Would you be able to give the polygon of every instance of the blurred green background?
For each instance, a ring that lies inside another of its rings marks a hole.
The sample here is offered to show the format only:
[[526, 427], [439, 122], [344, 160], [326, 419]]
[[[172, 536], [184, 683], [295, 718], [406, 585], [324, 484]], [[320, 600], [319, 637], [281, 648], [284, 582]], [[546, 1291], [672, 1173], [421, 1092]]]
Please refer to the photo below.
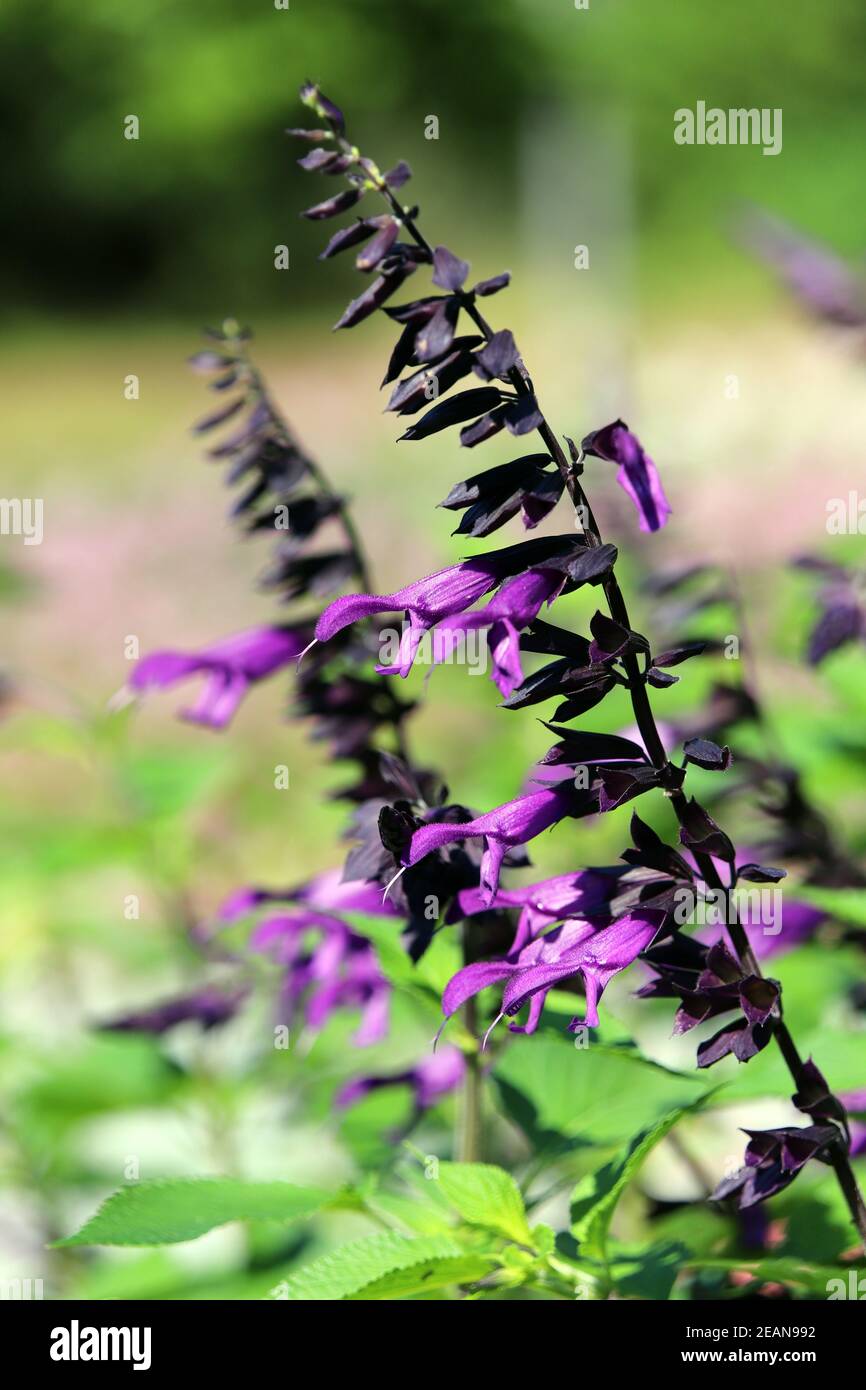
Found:
[[[778, 570], [788, 555], [826, 545], [825, 501], [846, 494], [866, 423], [861, 356], [846, 338], [808, 321], [732, 235], [743, 202], [763, 204], [854, 257], [862, 252], [863, 64], [866, 12], [860, 0], [683, 5], [680, 0], [491, 0], [295, 0], [283, 11], [264, 0], [7, 0], [0, 16], [0, 97], [6, 194], [1, 268], [6, 493], [45, 499], [44, 544], [2, 538], [5, 705], [0, 857], [7, 888], [0, 959], [6, 1000], [4, 1161], [14, 1180], [1, 1213], [8, 1270], [40, 1273], [41, 1234], [65, 1229], [117, 1180], [118, 1149], [151, 1154], [151, 1172], [223, 1169], [225, 1132], [240, 1133], [246, 1169], [301, 1177], [338, 1158], [297, 1128], [289, 1142], [259, 1089], [229, 1094], [207, 1048], [179, 1098], [149, 1050], [88, 1041], [88, 1023], [199, 977], [181, 928], [242, 881], [286, 882], [331, 863], [343, 812], [321, 798], [341, 778], [282, 716], [286, 682], [256, 690], [223, 738], [175, 722], [176, 694], [119, 717], [105, 707], [128, 673], [126, 646], [196, 646], [274, 615], [254, 586], [262, 549], [233, 537], [218, 469], [203, 463], [187, 425], [206, 408], [201, 383], [184, 369], [201, 325], [232, 314], [255, 327], [257, 359], [299, 436], [355, 504], [383, 591], [466, 552], [435, 505], [458, 477], [509, 457], [501, 440], [467, 462], [446, 435], [405, 449], [376, 395], [392, 337], [384, 319], [332, 338], [329, 329], [358, 285], [350, 267], [316, 260], [327, 233], [296, 215], [320, 195], [282, 129], [303, 122], [295, 91], [310, 75], [347, 111], [351, 135], [384, 166], [408, 158], [426, 235], [470, 260], [478, 278], [510, 268], [514, 286], [490, 305], [495, 326], [511, 326], [557, 430], [577, 436], [623, 414], [655, 457], [675, 512], [667, 531], [645, 542], [604, 464], [587, 475], [606, 530], [649, 565], [710, 558], [736, 569], [752, 610], [752, 640], [763, 649], [761, 681], [789, 750], [805, 756], [816, 795], [844, 818], [860, 797], [842, 753], [826, 761], [841, 711], [863, 705], [858, 657], [843, 654], [821, 682], [802, 671], [803, 588]], [[435, 673], [415, 726], [460, 800], [484, 807], [515, 794], [545, 735], [533, 718], [499, 713], [490, 683], [448, 669]], [[783, 152], [768, 159], [756, 147], [684, 148], [673, 144], [673, 111], [702, 99], [709, 105], [783, 108]], [[623, 817], [581, 832], [581, 863], [619, 852]], [[540, 868], [571, 867], [571, 846], [563, 835], [537, 847]], [[696, 697], [698, 675], [667, 696], [673, 709]], [[290, 792], [273, 790], [274, 763], [291, 765]], [[636, 597], [637, 626], [652, 626], [652, 607]], [[124, 117], [139, 117], [140, 139], [124, 139]], [[128, 894], [141, 898], [140, 919], [123, 917]], [[274, 247], [286, 244], [291, 268], [274, 269]], [[574, 269], [575, 246], [589, 247], [589, 269]], [[124, 398], [127, 375], [139, 376], [140, 399]], [[428, 116], [438, 116], [439, 139], [424, 139]]]

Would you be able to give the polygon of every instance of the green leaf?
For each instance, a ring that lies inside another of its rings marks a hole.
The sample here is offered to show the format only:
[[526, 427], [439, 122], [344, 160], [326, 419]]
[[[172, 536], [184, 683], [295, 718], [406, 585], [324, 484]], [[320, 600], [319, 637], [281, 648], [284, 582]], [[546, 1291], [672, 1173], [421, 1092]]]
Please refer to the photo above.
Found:
[[398, 1272], [406, 1273], [405, 1289], [413, 1282], [408, 1276], [410, 1270], [419, 1277], [435, 1262], [464, 1260], [465, 1252], [453, 1238], [444, 1235], [418, 1238], [408, 1238], [392, 1233], [383, 1233], [351, 1242], [316, 1260], [286, 1281], [280, 1296], [292, 1301], [334, 1301], [350, 1299]]
[[365, 1287], [356, 1293], [348, 1296], [348, 1300], [389, 1300], [426, 1294], [439, 1289], [473, 1283], [489, 1274], [499, 1264], [494, 1256], [479, 1254], [464, 1254], [459, 1256], [431, 1259], [391, 1273]]
[[509, 1116], [527, 1133], [535, 1148], [564, 1148], [564, 1140], [590, 1145], [617, 1145], [676, 1106], [688, 1104], [705, 1092], [708, 1082], [704, 1076], [681, 1074], [646, 1060], [637, 1053], [594, 1043], [581, 1050], [564, 1037], [540, 1034], [533, 1039], [532, 1048], [508, 1048], [492, 1072]]
[[532, 1236], [527, 1220], [523, 1199], [515, 1180], [504, 1170], [496, 1166], [477, 1163], [440, 1162], [438, 1166], [438, 1180], [440, 1189], [447, 1200], [468, 1224], [482, 1227], [524, 1245], [532, 1246]]
[[99, 1244], [125, 1246], [159, 1245], [191, 1240], [216, 1227], [232, 1221], [251, 1220], [290, 1222], [309, 1216], [332, 1200], [333, 1194], [317, 1189], [299, 1187], [283, 1182], [258, 1183], [229, 1179], [178, 1179], [143, 1182], [121, 1188], [106, 1200], [91, 1219], [75, 1234], [55, 1243], [59, 1247]]
[[572, 1232], [578, 1243], [581, 1257], [607, 1261], [607, 1242], [610, 1225], [616, 1207], [627, 1186], [634, 1179], [647, 1156], [685, 1114], [703, 1104], [702, 1098], [691, 1105], [677, 1108], [638, 1135], [604, 1167], [582, 1179], [574, 1190], [571, 1204]]

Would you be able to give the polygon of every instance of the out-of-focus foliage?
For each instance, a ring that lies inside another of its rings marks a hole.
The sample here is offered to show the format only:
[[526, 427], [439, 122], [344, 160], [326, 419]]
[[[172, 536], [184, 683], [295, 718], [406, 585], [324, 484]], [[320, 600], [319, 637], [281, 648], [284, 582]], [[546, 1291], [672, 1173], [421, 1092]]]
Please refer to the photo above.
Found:
[[[858, 0], [841, 0], [819, 11], [808, 0], [716, 6], [613, 0], [578, 11], [566, 0], [293, 0], [288, 10], [246, 0], [89, 0], [6, 0], [0, 19], [0, 111], [7, 196], [2, 273], [4, 304], [43, 311], [51, 305], [112, 312], [129, 305], [221, 313], [230, 303], [252, 314], [286, 292], [273, 264], [274, 245], [286, 243], [298, 264], [316, 242], [316, 233], [296, 222], [299, 176], [283, 135], [299, 80], [307, 74], [340, 93], [374, 148], [408, 158], [423, 176], [428, 210], [459, 192], [470, 231], [479, 213], [488, 227], [509, 219], [509, 191], [529, 149], [549, 152], [550, 184], [532, 190], [536, 218], [559, 199], [555, 185], [570, 177], [602, 196], [612, 148], [628, 148], [642, 269], [652, 284], [671, 288], [686, 263], [703, 262], [706, 277], [724, 276], [732, 261], [720, 226], [736, 198], [756, 197], [855, 253], [863, 239], [850, 211], [859, 198], [859, 152], [866, 134], [859, 61], [866, 38], [866, 13]], [[759, 151], [683, 149], [672, 142], [673, 111], [700, 98], [715, 106], [783, 108], [784, 146], [781, 157], [763, 158]], [[322, 292], [314, 277], [294, 277], [293, 302]], [[123, 119], [132, 113], [141, 121], [138, 141], [124, 139]], [[424, 121], [432, 113], [440, 120], [439, 140], [424, 140]], [[400, 115], [400, 150], [392, 147], [395, 113]]]

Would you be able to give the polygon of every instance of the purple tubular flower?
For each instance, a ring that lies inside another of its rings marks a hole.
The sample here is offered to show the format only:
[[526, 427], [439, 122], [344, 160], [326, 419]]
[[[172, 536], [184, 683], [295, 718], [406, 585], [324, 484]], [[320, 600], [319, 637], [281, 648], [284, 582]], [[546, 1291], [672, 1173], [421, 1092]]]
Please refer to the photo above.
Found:
[[848, 327], [862, 327], [866, 322], [866, 281], [861, 273], [856, 272], [830, 250], [802, 235], [780, 219], [763, 212], [755, 212], [747, 220], [744, 228], [745, 236], [754, 251], [782, 278], [799, 301], [817, 316], [830, 322]]
[[810, 1158], [825, 1161], [828, 1147], [839, 1144], [842, 1132], [834, 1125], [813, 1125], [801, 1128], [789, 1127], [760, 1131], [745, 1130], [750, 1139], [745, 1152], [745, 1166], [730, 1178], [723, 1180], [712, 1194], [712, 1200], [718, 1201], [734, 1196], [739, 1209], [746, 1209], [768, 1198], [789, 1185]]
[[194, 1021], [205, 1031], [223, 1024], [232, 1018], [246, 994], [245, 990], [224, 991], [210, 985], [193, 994], [165, 1001], [153, 1007], [131, 1013], [100, 1024], [101, 1031], [134, 1032], [161, 1034], [181, 1023]]
[[638, 510], [640, 528], [647, 532], [654, 532], [666, 524], [671, 509], [668, 503], [654, 462], [645, 452], [639, 441], [622, 420], [618, 420], [587, 435], [582, 442], [582, 451], [618, 465], [617, 481], [630, 497]]
[[[366, 1046], [381, 1040], [387, 1034], [390, 987], [380, 972], [374, 951], [369, 941], [355, 933], [339, 919], [308, 908], [293, 913], [281, 914], [260, 923], [250, 941], [252, 949], [269, 955], [285, 968], [282, 1001], [290, 1022], [303, 996], [306, 1027], [315, 1032], [320, 1031], [334, 1013], [347, 1008], [361, 1008], [360, 1026], [353, 1039], [356, 1046]], [[312, 929], [321, 932], [321, 939], [311, 952], [304, 952], [304, 938]]]
[[[543, 604], [552, 602], [566, 581], [566, 574], [552, 569], [539, 568], [529, 570], [506, 581], [484, 608], [446, 618], [437, 625], [434, 649], [434, 664], [445, 661], [467, 631], [488, 628], [488, 643], [492, 660], [492, 678], [503, 696], [507, 698], [524, 680], [520, 660], [519, 632], [535, 619]], [[380, 674], [407, 674], [403, 669], [403, 651], [401, 645], [401, 662], [397, 665], [376, 667]]]
[[617, 893], [624, 875], [631, 872], [625, 865], [608, 868], [591, 868], [575, 873], [556, 876], [540, 882], [513, 889], [499, 888], [491, 902], [479, 886], [463, 890], [458, 896], [458, 907], [465, 917], [494, 909], [519, 907], [521, 911], [511, 953], [520, 950], [542, 930], [565, 918], [597, 921], [608, 913], [611, 900]]
[[182, 718], [215, 729], [222, 729], [230, 722], [250, 685], [269, 676], [298, 657], [304, 649], [306, 635], [291, 628], [263, 627], [243, 631], [199, 651], [190, 653], [168, 650], [151, 653], [138, 662], [130, 680], [130, 688], [137, 693], [143, 693], [153, 687], [164, 689], [197, 674], [204, 674], [208, 678], [196, 705], [182, 711]]
[[356, 912], [380, 916], [392, 916], [397, 914], [392, 903], [383, 900], [381, 890], [377, 883], [360, 879], [344, 880], [339, 869], [324, 871], [299, 888], [270, 890], [248, 887], [236, 890], [221, 905], [218, 915], [222, 921], [231, 922], [267, 903], [303, 903], [310, 907], [324, 911]]
[[422, 1113], [461, 1085], [467, 1065], [463, 1054], [457, 1047], [447, 1046], [438, 1050], [407, 1071], [392, 1075], [372, 1075], [358, 1078], [346, 1084], [336, 1096], [336, 1106], [346, 1108], [355, 1104], [373, 1091], [386, 1087], [404, 1084], [412, 1089], [416, 1113]]
[[316, 624], [315, 637], [320, 641], [328, 640], [347, 626], [376, 614], [405, 610], [409, 618], [409, 625], [401, 642], [400, 659], [393, 671], [405, 677], [410, 669], [423, 634], [442, 619], [464, 611], [500, 582], [495, 568], [488, 563], [489, 557], [480, 557], [444, 569], [387, 595], [348, 595], [340, 597], [326, 608]]
[[527, 1002], [529, 1009], [526, 1025], [508, 1024], [512, 1032], [532, 1033], [537, 1028], [547, 994], [552, 987], [577, 974], [582, 975], [586, 996], [585, 1019], [573, 1019], [570, 1025], [572, 1031], [582, 1024], [598, 1026], [598, 1002], [604, 989], [614, 975], [628, 966], [650, 945], [663, 923], [664, 913], [658, 910], [638, 909], [608, 926], [599, 926], [598, 922], [569, 920], [545, 935], [537, 937], [500, 960], [474, 963], [461, 969], [449, 982], [443, 994], [443, 1011], [447, 1020], [471, 997], [490, 985], [505, 981], [500, 1017], [517, 1014]]
[[520, 576], [533, 565], [572, 558], [580, 548], [570, 537], [547, 537], [524, 542], [466, 560], [422, 578], [389, 595], [355, 594], [342, 596], [329, 605], [319, 617], [315, 631], [316, 641], [326, 641], [351, 624], [380, 613], [406, 612], [409, 622], [403, 636], [398, 661], [392, 670], [404, 677], [409, 672], [423, 634], [443, 620], [465, 612], [487, 593], [512, 576]]
[[454, 841], [483, 836], [486, 842], [481, 864], [481, 885], [488, 895], [488, 903], [497, 892], [502, 861], [511, 848], [524, 844], [575, 810], [580, 797], [587, 794], [577, 792], [571, 787], [554, 786], [525, 795], [464, 823], [433, 822], [424, 825], [414, 832], [402, 862], [407, 866], [415, 865], [428, 854]]

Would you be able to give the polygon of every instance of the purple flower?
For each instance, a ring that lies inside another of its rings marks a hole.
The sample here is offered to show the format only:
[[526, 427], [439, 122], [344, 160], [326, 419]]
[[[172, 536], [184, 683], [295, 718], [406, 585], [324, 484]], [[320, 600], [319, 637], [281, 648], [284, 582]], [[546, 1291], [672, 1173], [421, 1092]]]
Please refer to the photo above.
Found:
[[216, 729], [222, 729], [230, 722], [250, 685], [269, 676], [298, 657], [304, 648], [306, 635], [300, 631], [287, 628], [265, 627], [250, 629], [227, 638], [197, 652], [190, 653], [168, 650], [151, 653], [138, 662], [130, 680], [130, 688], [137, 693], [143, 693], [153, 687], [164, 689], [199, 673], [208, 677], [196, 705], [181, 712], [184, 719]]
[[324, 911], [360, 912], [365, 914], [395, 916], [396, 910], [391, 902], [383, 899], [378, 883], [358, 879], [344, 880], [339, 869], [325, 871], [298, 888], [271, 890], [249, 887], [238, 889], [222, 903], [218, 915], [222, 921], [231, 922], [267, 903], [303, 903], [310, 907]]
[[821, 614], [810, 635], [807, 656], [810, 665], [817, 666], [832, 653], [852, 641], [866, 642], [866, 596], [862, 575], [818, 558], [805, 556], [796, 561], [797, 567], [820, 575], [825, 581], [818, 595]]
[[607, 868], [589, 868], [580, 872], [556, 876], [546, 880], [512, 889], [499, 888], [490, 902], [484, 889], [475, 886], [459, 893], [458, 904], [461, 914], [467, 916], [502, 908], [521, 908], [520, 917], [511, 952], [518, 951], [542, 930], [565, 918], [597, 921], [609, 913], [611, 900], [621, 889], [623, 877], [634, 872], [624, 865]]
[[410, 1086], [413, 1093], [416, 1114], [429, 1109], [445, 1096], [459, 1087], [465, 1075], [466, 1065], [463, 1053], [456, 1047], [446, 1046], [426, 1057], [414, 1067], [397, 1074], [364, 1076], [347, 1083], [336, 1096], [336, 1105], [342, 1109], [353, 1105], [370, 1093], [381, 1088], [404, 1084]]
[[[249, 941], [253, 950], [267, 954], [285, 969], [281, 1003], [286, 1019], [291, 1025], [302, 999], [305, 1024], [314, 1033], [320, 1031], [336, 1011], [357, 1008], [361, 1010], [360, 1026], [353, 1039], [356, 1046], [365, 1046], [381, 1040], [387, 1034], [390, 987], [379, 969], [374, 950], [367, 939], [359, 936], [338, 918], [308, 909], [292, 913], [279, 914], [260, 923]], [[306, 948], [306, 938], [311, 931], [319, 931], [320, 939], [312, 950]]]
[[133, 1012], [101, 1024], [102, 1031], [137, 1031], [156, 1034], [161, 1034], [183, 1022], [196, 1022], [204, 1031], [220, 1025], [232, 1018], [247, 992], [243, 989], [225, 991], [212, 986], [206, 986], [193, 994], [170, 999], [149, 1008]]
[[476, 602], [506, 579], [545, 562], [568, 564], [575, 561], [584, 548], [572, 537], [558, 536], [523, 542], [458, 563], [415, 581], [391, 594], [353, 594], [339, 597], [325, 609], [316, 624], [315, 637], [317, 641], [326, 641], [351, 624], [379, 613], [406, 612], [409, 622], [402, 639], [398, 662], [390, 670], [403, 676], [409, 672], [423, 634], [444, 620], [466, 612]]
[[780, 219], [763, 212], [754, 212], [746, 223], [745, 232], [752, 249], [781, 276], [795, 296], [810, 310], [819, 317], [843, 326], [862, 327], [866, 322], [866, 281], [861, 273], [856, 273], [839, 257], [819, 244], [809, 240]]
[[508, 1024], [512, 1032], [533, 1033], [537, 1027], [548, 991], [565, 980], [578, 974], [582, 977], [586, 995], [585, 1019], [573, 1019], [569, 1026], [572, 1031], [582, 1024], [598, 1026], [598, 1001], [611, 978], [632, 963], [640, 953], [648, 948], [663, 923], [665, 915], [661, 910], [639, 908], [618, 921], [601, 928], [596, 922], [569, 920], [545, 935], [539, 936], [501, 960], [478, 962], [465, 967], [450, 980], [443, 995], [443, 1012], [448, 1019], [470, 998], [489, 985], [505, 981], [501, 1011], [497, 1018], [516, 1015], [526, 1003], [530, 1006], [526, 1025]]
[[586, 793], [578, 793], [570, 786], [557, 786], [543, 789], [518, 798], [464, 823], [433, 822], [423, 825], [413, 833], [402, 862], [408, 866], [416, 864], [428, 854], [447, 844], [468, 838], [483, 837], [486, 842], [481, 864], [481, 884], [491, 899], [497, 890], [502, 862], [510, 849], [524, 844], [565, 817], [576, 812], [586, 798]]
[[[435, 630], [434, 663], [446, 661], [467, 631], [487, 628], [487, 639], [492, 661], [492, 677], [502, 695], [507, 698], [523, 679], [520, 658], [519, 632], [535, 619], [543, 604], [551, 602], [566, 581], [565, 573], [553, 569], [537, 568], [507, 580], [483, 609], [442, 619]], [[404, 654], [401, 643], [401, 662], [395, 665], [376, 667], [381, 674], [407, 674], [403, 669]]]
[[622, 420], [618, 420], [587, 435], [582, 442], [583, 451], [619, 465], [617, 481], [630, 497], [638, 510], [640, 528], [644, 531], [653, 532], [665, 525], [671, 510], [667, 500], [654, 462], [645, 452], [639, 441]]
[[734, 1196], [739, 1209], [746, 1209], [768, 1198], [789, 1185], [810, 1159], [826, 1160], [827, 1149], [839, 1143], [842, 1134], [835, 1125], [813, 1125], [801, 1128], [789, 1127], [760, 1131], [744, 1130], [750, 1136], [745, 1155], [745, 1166], [730, 1178], [723, 1180], [712, 1194], [712, 1199], [717, 1201]]

